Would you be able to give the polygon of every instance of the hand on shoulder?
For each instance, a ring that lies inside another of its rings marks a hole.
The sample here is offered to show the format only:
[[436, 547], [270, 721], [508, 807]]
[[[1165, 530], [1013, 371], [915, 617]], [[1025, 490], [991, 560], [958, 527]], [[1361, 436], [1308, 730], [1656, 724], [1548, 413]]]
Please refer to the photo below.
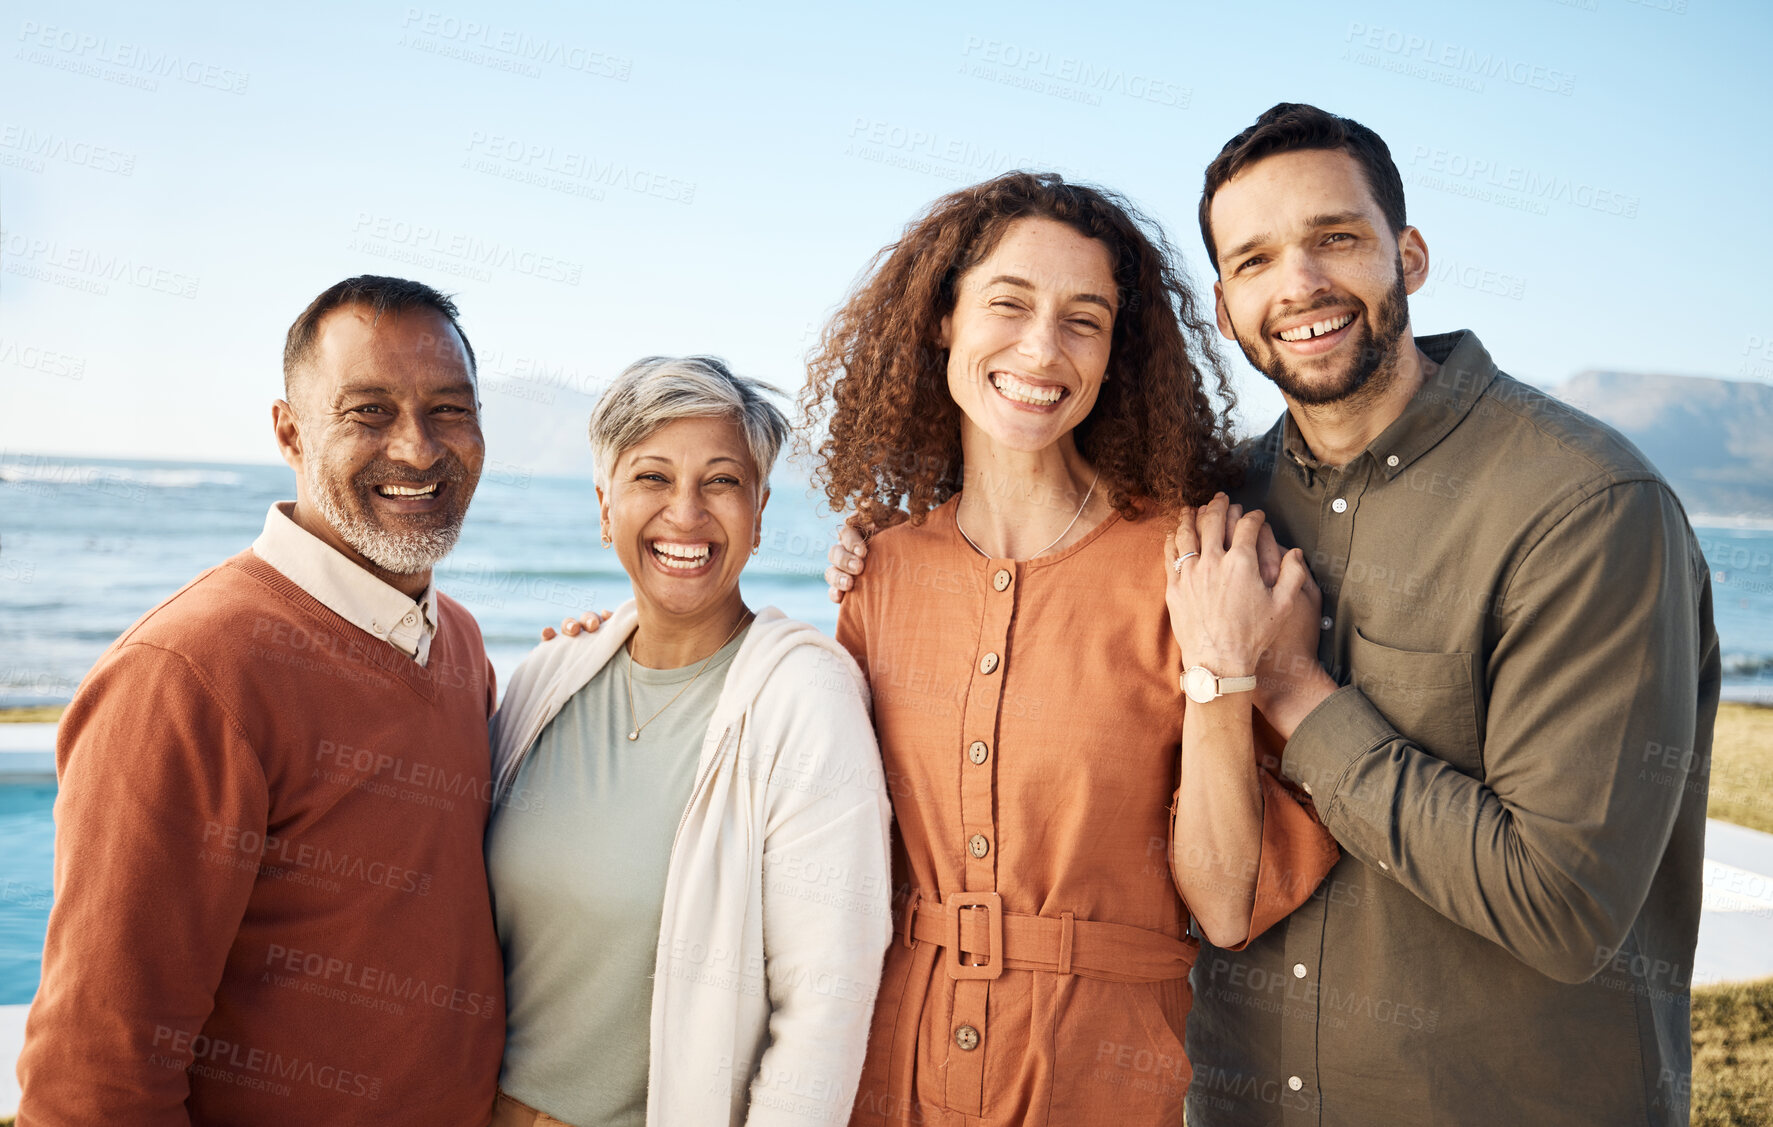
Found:
[[610, 618], [613, 612], [607, 609], [601, 612], [586, 612], [578, 618], [569, 617], [563, 620], [558, 632], [552, 627], [544, 627], [541, 633], [541, 641], [550, 641], [559, 634], [574, 638], [581, 633], [595, 632]]

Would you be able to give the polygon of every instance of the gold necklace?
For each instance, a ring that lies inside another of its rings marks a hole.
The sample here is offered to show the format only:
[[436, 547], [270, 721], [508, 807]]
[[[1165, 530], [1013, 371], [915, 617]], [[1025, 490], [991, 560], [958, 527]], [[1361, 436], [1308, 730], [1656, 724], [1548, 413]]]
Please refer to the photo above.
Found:
[[[1100, 474], [1098, 470], [1077, 512], [1061, 533], [1054, 540], [1031, 556], [1024, 558], [1033, 558], [1045, 553], [1061, 541], [1074, 527], [1087, 505], [1099, 480]], [[969, 545], [977, 552], [988, 559], [993, 558], [969, 536], [959, 522], [958, 505], [955, 516], [956, 528]]]
[[[637, 741], [642, 731], [687, 691], [701, 675], [715, 656], [736, 636], [740, 629], [752, 616], [748, 610], [743, 614], [727, 637], [704, 661], [693, 677], [669, 700], [644, 722], [637, 722], [627, 735], [628, 741]], [[627, 693], [631, 720], [638, 720], [632, 690], [632, 664], [631, 639], [626, 651], [628, 662], [624, 667], [627, 683]]]

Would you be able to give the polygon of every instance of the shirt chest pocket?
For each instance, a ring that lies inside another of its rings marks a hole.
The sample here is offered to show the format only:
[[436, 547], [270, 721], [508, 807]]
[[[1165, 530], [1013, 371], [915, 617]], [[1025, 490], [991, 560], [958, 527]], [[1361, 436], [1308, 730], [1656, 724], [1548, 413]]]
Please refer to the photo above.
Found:
[[1356, 629], [1352, 635], [1349, 657], [1351, 680], [1396, 730], [1418, 746], [1469, 776], [1482, 777], [1481, 729], [1475, 684], [1476, 655], [1466, 652], [1426, 652], [1398, 649], [1373, 641]]

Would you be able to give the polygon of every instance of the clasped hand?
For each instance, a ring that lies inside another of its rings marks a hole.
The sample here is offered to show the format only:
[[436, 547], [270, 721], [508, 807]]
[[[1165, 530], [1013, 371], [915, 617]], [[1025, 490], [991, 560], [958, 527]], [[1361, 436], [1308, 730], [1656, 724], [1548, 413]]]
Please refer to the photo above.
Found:
[[1321, 597], [1300, 549], [1282, 552], [1261, 511], [1244, 512], [1222, 493], [1202, 508], [1182, 510], [1175, 530], [1166, 536], [1166, 602], [1185, 668], [1203, 664], [1219, 677], [1258, 675], [1257, 707], [1286, 680], [1277, 673], [1305, 657], [1315, 666]]

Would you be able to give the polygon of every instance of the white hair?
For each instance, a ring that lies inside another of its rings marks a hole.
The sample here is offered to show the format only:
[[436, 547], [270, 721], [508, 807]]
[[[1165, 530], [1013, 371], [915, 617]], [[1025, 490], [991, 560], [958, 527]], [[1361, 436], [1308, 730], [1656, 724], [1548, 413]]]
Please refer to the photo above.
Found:
[[762, 488], [766, 486], [775, 460], [790, 430], [785, 416], [764, 396], [781, 393], [764, 383], [735, 375], [723, 360], [710, 355], [683, 357], [647, 357], [628, 366], [603, 394], [590, 416], [589, 435], [599, 479], [607, 485], [620, 455], [665, 425], [683, 418], [728, 418], [743, 431]]

